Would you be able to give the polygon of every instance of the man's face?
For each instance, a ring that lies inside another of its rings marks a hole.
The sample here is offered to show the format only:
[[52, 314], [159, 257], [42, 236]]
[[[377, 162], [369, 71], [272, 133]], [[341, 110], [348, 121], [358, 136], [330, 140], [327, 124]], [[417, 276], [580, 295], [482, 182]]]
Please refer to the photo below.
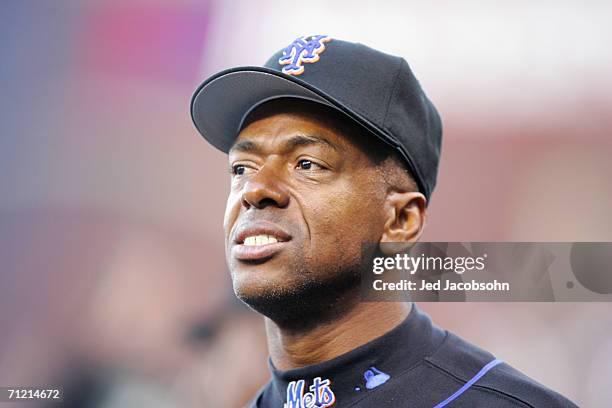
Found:
[[367, 141], [359, 140], [358, 135], [343, 130], [321, 110], [306, 105], [286, 111], [280, 103], [271, 103], [241, 132], [229, 154], [231, 177], [231, 190], [227, 203], [224, 224], [227, 262], [232, 275], [234, 290], [239, 297], [262, 313], [270, 317], [268, 308], [297, 301], [305, 302], [318, 294], [335, 294], [353, 288], [357, 282], [362, 242], [378, 242], [383, 232], [385, 220], [383, 206], [386, 190], [376, 165], [363, 150]]

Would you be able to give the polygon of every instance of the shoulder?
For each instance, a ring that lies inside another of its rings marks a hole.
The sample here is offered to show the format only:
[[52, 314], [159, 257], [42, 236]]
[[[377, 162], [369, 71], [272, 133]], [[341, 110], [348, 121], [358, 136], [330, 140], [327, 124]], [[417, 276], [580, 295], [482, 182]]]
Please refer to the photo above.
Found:
[[268, 381], [265, 385], [261, 387], [255, 395], [244, 408], [255, 408], [271, 406], [283, 406], [283, 401], [277, 400], [274, 397], [274, 393], [271, 392], [273, 385], [271, 381]]
[[[482, 399], [487, 399], [487, 395], [497, 399], [502, 398], [515, 403], [511, 405], [534, 407], [576, 407], [576, 405], [563, 396], [539, 383], [507, 364], [502, 362], [489, 370], [470, 387], [470, 394], [479, 393]], [[476, 376], [486, 365], [495, 359], [492, 354], [449, 332], [444, 342], [436, 352], [425, 359], [426, 363], [442, 375], [451, 377], [462, 383], [466, 383]]]

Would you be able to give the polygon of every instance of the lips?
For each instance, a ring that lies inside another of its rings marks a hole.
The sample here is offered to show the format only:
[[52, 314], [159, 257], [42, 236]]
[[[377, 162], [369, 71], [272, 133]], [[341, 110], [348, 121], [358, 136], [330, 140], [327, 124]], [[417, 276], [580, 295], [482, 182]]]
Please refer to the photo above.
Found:
[[232, 254], [237, 260], [251, 261], [260, 260], [271, 257], [285, 247], [291, 239], [291, 235], [278, 226], [268, 222], [256, 222], [242, 225], [237, 228], [232, 249]]

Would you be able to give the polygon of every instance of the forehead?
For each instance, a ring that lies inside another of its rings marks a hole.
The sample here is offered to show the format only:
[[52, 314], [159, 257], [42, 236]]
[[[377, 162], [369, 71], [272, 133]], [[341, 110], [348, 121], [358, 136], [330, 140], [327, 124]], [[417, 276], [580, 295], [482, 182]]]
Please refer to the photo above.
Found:
[[287, 138], [298, 135], [317, 138], [340, 150], [349, 151], [357, 150], [364, 153], [371, 149], [374, 142], [360, 127], [331, 108], [313, 102], [298, 100], [282, 99], [268, 102], [257, 108], [247, 117], [234, 145], [243, 143], [247, 140], [259, 143], [265, 143], [271, 145], [282, 142]]

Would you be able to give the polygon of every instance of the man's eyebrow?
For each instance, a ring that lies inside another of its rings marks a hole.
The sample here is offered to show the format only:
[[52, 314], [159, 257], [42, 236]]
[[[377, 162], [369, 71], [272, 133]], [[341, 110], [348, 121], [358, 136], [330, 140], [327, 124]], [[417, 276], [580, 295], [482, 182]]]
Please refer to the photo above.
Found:
[[[315, 135], [299, 134], [291, 137], [282, 143], [281, 148], [284, 151], [290, 151], [300, 146], [317, 145], [317, 144], [324, 145], [338, 151], [340, 150], [338, 146], [325, 138]], [[236, 142], [230, 149], [230, 152], [240, 151], [241, 152], [256, 152], [261, 150], [261, 144], [248, 140]]]
[[325, 138], [315, 135], [311, 135], [299, 134], [292, 137], [286, 141], [283, 145], [284, 149], [288, 150], [292, 150], [297, 147], [304, 146], [320, 144], [324, 145], [337, 151], [340, 149], [336, 145]]
[[236, 151], [245, 152], [251, 152], [259, 150], [259, 145], [256, 143], [249, 140], [243, 140], [245, 141], [241, 141], [237, 142], [230, 148], [229, 153]]

